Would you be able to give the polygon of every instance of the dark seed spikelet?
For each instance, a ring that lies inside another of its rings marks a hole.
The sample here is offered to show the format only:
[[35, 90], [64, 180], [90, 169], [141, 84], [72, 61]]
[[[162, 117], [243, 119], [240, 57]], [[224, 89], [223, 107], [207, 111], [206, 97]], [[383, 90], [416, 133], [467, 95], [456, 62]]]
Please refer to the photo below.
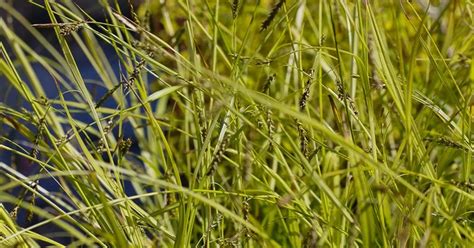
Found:
[[267, 59], [261, 60], [263, 59], [257, 59], [255, 63], [255, 65], [265, 66], [269, 66], [273, 61], [273, 59]]
[[37, 129], [37, 133], [35, 137], [33, 146], [30, 156], [36, 159], [37, 159], [39, 154], [39, 150], [38, 147], [40, 142], [43, 138], [43, 134], [46, 127], [46, 124], [45, 126], [47, 112], [49, 111], [50, 105], [48, 101], [45, 97], [41, 97], [40, 99], [35, 102], [37, 102], [42, 105], [47, 107], [45, 112], [43, 116], [38, 120]]
[[32, 24], [32, 27], [43, 28], [48, 28], [59, 27], [59, 34], [62, 36], [68, 36], [77, 31], [85, 24], [91, 22], [87, 21], [76, 21], [78, 22], [62, 23], [54, 23], [36, 24]]
[[[49, 110], [50, 106], [48, 101], [46, 98], [42, 97], [40, 103], [41, 104], [45, 106], [47, 106], [47, 108], [43, 116], [38, 122], [38, 124], [37, 129], [38, 129], [34, 142], [34, 146], [31, 152], [31, 157], [35, 158], [33, 159], [38, 159], [39, 151], [38, 146], [39, 148], [39, 144], [43, 138], [43, 134], [46, 127], [46, 117], [47, 113]], [[39, 183], [39, 179], [36, 179], [32, 185], [31, 184], [32, 190], [31, 205], [33, 206], [35, 205], [36, 197], [36, 189]], [[33, 213], [30, 209], [27, 214], [27, 222], [31, 222], [33, 218]]]
[[130, 9], [130, 12], [132, 16], [134, 22], [137, 23], [137, 24], [142, 26], [140, 22], [140, 20], [135, 10], [134, 5], [133, 5], [131, 0], [128, 0], [128, 4]]
[[102, 96], [96, 104], [95, 107], [96, 109], [100, 107], [120, 86], [120, 84], [118, 84], [116, 85]]
[[[74, 130], [72, 128], [68, 130], [64, 136], [57, 140], [56, 140], [55, 144], [58, 146], [62, 145], [68, 142], [73, 139], [72, 138], [74, 133]], [[77, 131], [80, 131], [85, 130], [93, 125], [93, 123], [89, 123], [81, 129]]]
[[201, 142], [205, 142], [204, 141], [207, 136], [207, 123], [205, 111], [205, 106], [204, 108], [205, 102], [204, 97], [201, 93], [201, 92], [193, 88], [193, 102], [195, 102], [195, 107], [197, 114], [197, 119], [198, 123]]
[[[104, 136], [105, 136], [109, 133], [112, 128], [114, 123], [113, 124], [113, 119], [110, 119], [107, 123], [105, 127], [103, 128]], [[98, 143], [96, 151], [99, 153], [104, 151], [104, 149], [105, 143], [104, 138], [101, 137]]]
[[322, 46], [325, 42], [327, 38], [326, 35], [323, 34], [320, 38], [319, 43], [320, 46]]
[[137, 40], [133, 40], [132, 43], [133, 46], [143, 51], [145, 52], [143, 53], [150, 55], [148, 56], [152, 57], [159, 52], [159, 49], [155, 46], [151, 44], [148, 42], [142, 42]]
[[128, 94], [133, 87], [135, 81], [139, 76], [140, 72], [142, 68], [145, 64], [145, 60], [143, 59], [139, 61], [137, 65], [132, 72], [128, 78], [120, 83], [120, 84], [124, 86], [124, 90], [125, 94]]
[[[16, 218], [17, 217], [18, 211], [20, 207], [20, 205], [24, 200], [28, 192], [27, 188], [23, 188], [21, 192], [19, 193], [18, 202], [14, 208], [10, 213], [10, 215], [12, 218]], [[35, 188], [35, 182], [30, 182], [29, 185], [31, 188]], [[32, 213], [28, 213], [27, 216], [29, 217], [31, 214]]]
[[237, 247], [237, 241], [236, 239], [228, 238], [219, 238], [218, 241], [219, 247], [226, 248], [231, 248]]
[[250, 200], [247, 198], [245, 198], [242, 203], [242, 212], [243, 218], [246, 222], [247, 221], [249, 220], [250, 206], [248, 202]]
[[473, 183], [469, 181], [461, 182], [463, 181], [457, 181], [453, 179], [449, 182], [452, 184], [456, 186], [457, 187], [468, 189], [472, 191], [474, 191], [474, 183]]
[[10, 213], [10, 217], [14, 220], [16, 219], [18, 214], [19, 206], [15, 206], [17, 207], [14, 207], [12, 211]]
[[240, 4], [240, 0], [233, 0], [231, 6], [232, 13], [233, 19], [236, 19], [238, 15]]
[[302, 95], [299, 102], [300, 111], [304, 111], [305, 108], [307, 104], [307, 101], [310, 95], [310, 93], [311, 79], [308, 79], [308, 80], [305, 87]]
[[465, 148], [460, 144], [445, 137], [428, 137], [423, 140], [434, 143], [448, 147], [463, 150], [465, 150]]
[[202, 110], [199, 114], [199, 122], [203, 124], [201, 127], [200, 132], [202, 140], [203, 142], [207, 136], [207, 130], [206, 123]]
[[309, 140], [308, 138], [306, 129], [304, 128], [302, 123], [297, 119], [295, 119], [296, 124], [299, 136], [300, 142], [300, 149], [303, 154], [306, 158], [309, 158], [309, 151], [308, 146]]
[[354, 102], [352, 98], [351, 99], [348, 95], [345, 97], [349, 97], [347, 99], [349, 103], [350, 108], [352, 109], [355, 115], [358, 115], [359, 114], [357, 110]]
[[60, 26], [60, 30], [59, 31], [60, 35], [64, 36], [68, 36], [77, 31], [82, 27], [85, 22], [81, 21], [80, 22], [72, 23], [73, 24], [68, 24]]
[[[33, 149], [31, 151], [31, 157], [35, 159], [38, 159], [39, 151], [38, 146], [39, 148], [39, 144], [43, 138], [43, 134], [45, 129], [46, 129], [46, 123], [45, 125], [46, 119], [46, 115], [48, 110], [46, 110], [43, 117], [39, 120], [38, 125], [38, 131], [35, 138], [34, 143]], [[37, 189], [39, 183], [39, 179], [36, 179], [32, 186], [32, 189], [33, 193], [31, 197], [31, 203], [30, 201], [31, 206], [35, 206], [36, 204], [36, 187]], [[28, 209], [28, 213], [26, 219], [30, 223], [33, 218], [33, 211], [29, 210]], [[49, 110], [49, 105], [48, 108]]]
[[[242, 203], [242, 213], [243, 219], [247, 222], [249, 221], [250, 217], [250, 207], [249, 200], [251, 200], [247, 197], [245, 197]], [[250, 239], [252, 236], [251, 230], [250, 230], [245, 226], [244, 226], [242, 231], [244, 236], [246, 239]]]
[[199, 126], [201, 127], [200, 129], [201, 139], [203, 143], [207, 135], [207, 125], [206, 120], [204, 114], [203, 108], [202, 107], [198, 107], [198, 118]]
[[261, 32], [265, 30], [269, 27], [271, 23], [274, 19], [282, 7], [285, 2], [285, 0], [279, 0], [279, 1], [273, 8], [270, 13], [261, 25], [260, 29], [260, 33]]
[[35, 137], [34, 143], [34, 147], [33, 147], [30, 155], [35, 159], [37, 159], [39, 154], [39, 150], [38, 147], [40, 142], [43, 137], [43, 133], [45, 128], [45, 117], [44, 117], [39, 120], [39, 121], [37, 129], [38, 129], [37, 133]]
[[[38, 122], [37, 128], [38, 130], [36, 136], [35, 135], [34, 145], [31, 152], [31, 157], [35, 159], [38, 159], [39, 151], [38, 146], [39, 148], [39, 144], [43, 138], [43, 134], [45, 129], [46, 129], [46, 123], [45, 125], [47, 112], [49, 111], [50, 105], [47, 99], [43, 97], [38, 102], [42, 105], [47, 107], [47, 108], [44, 114], [40, 119]], [[36, 200], [36, 189], [39, 183], [39, 179], [36, 179], [32, 184], [31, 186], [32, 190], [32, 195], [30, 204], [34, 207]], [[30, 210], [28, 210], [27, 217], [27, 222], [31, 222], [33, 218], [33, 212]], [[26, 188], [25, 190], [25, 194], [20, 198], [23, 198], [26, 194]], [[42, 171], [42, 169], [39, 170]]]
[[132, 141], [130, 138], [124, 139], [126, 140], [121, 139], [118, 144], [119, 152], [119, 156], [122, 157], [130, 150], [130, 146], [131, 147], [133, 142]]
[[272, 75], [268, 77], [262, 89], [262, 92], [268, 94], [269, 94], [270, 86], [275, 83], [276, 74], [272, 74]]
[[341, 81], [337, 80], [336, 85], [337, 87], [338, 99], [342, 101], [344, 100], [346, 95], [343, 85]]
[[273, 149], [273, 134], [274, 136], [275, 125], [272, 117], [273, 113], [272, 113], [271, 109], [268, 108], [266, 111], [266, 122], [268, 130], [268, 134], [270, 141], [269, 147], [270, 151]]
[[110, 119], [107, 123], [107, 124], [104, 128], [104, 130], [103, 128], [104, 133], [109, 133], [112, 128], [113, 124], [113, 119]]
[[213, 175], [219, 164], [222, 160], [222, 159], [225, 154], [226, 149], [228, 144], [229, 144], [230, 138], [229, 136], [228, 136], [224, 138], [218, 149], [218, 150], [213, 157], [212, 162], [211, 160], [211, 165], [207, 173], [206, 172], [206, 176], [210, 176]]
[[100, 107], [109, 97], [113, 95], [117, 89], [121, 86], [123, 86], [123, 90], [125, 94], [128, 94], [132, 88], [136, 79], [140, 76], [139, 75], [141, 69], [144, 65], [145, 64], [145, 60], [140, 60], [140, 61], [128, 78], [122, 81], [104, 94], [99, 100], [96, 104], [95, 107], [96, 109]]
[[345, 103], [347, 99], [347, 104], [348, 102], [350, 109], [355, 113], [353, 114], [358, 115], [358, 112], [354, 102], [350, 95], [345, 92], [342, 82], [339, 81], [339, 80], [336, 82], [338, 94], [338, 99], [343, 102]]

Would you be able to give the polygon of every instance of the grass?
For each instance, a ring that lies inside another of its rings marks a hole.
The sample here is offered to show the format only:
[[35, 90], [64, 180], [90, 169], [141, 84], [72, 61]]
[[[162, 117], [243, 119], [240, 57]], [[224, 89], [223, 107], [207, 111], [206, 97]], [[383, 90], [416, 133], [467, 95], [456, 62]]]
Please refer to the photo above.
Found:
[[[5, 19], [0, 19], [0, 84], [5, 89], [4, 98], [16, 93], [24, 108], [7, 101], [0, 103], [0, 151], [13, 153], [12, 163], [0, 162], [0, 246], [33, 247], [45, 246], [180, 247], [470, 247], [474, 245], [473, 166], [474, 64], [473, 60], [474, 4], [470, 1], [407, 1], [306, 1], [302, 0], [222, 1], [181, 0], [175, 1], [146, 1], [132, 8], [132, 18], [125, 17], [117, 2], [101, 1], [106, 22], [98, 21], [70, 1], [46, 1], [32, 4], [49, 16], [50, 23], [30, 23], [7, 2], [0, 2], [0, 8], [27, 29], [34, 41], [19, 37]], [[102, 94], [95, 93], [72, 47], [78, 47], [97, 74]], [[107, 44], [119, 58], [118, 68], [100, 44]], [[48, 40], [37, 28], [54, 29], [54, 41]], [[39, 65], [52, 76], [49, 83], [34, 69]], [[18, 160], [27, 163], [32, 173], [21, 171]], [[55, 191], [43, 185], [46, 181], [55, 185]], [[54, 226], [54, 231], [39, 231]]]

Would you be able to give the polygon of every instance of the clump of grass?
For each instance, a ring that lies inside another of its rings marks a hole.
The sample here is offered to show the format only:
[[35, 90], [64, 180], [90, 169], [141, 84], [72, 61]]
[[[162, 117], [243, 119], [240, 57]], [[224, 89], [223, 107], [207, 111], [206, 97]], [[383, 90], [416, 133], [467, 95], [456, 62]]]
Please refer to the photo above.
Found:
[[[7, 2], [0, 2], [0, 7], [9, 17], [0, 19], [0, 84], [7, 89], [0, 95], [0, 153], [9, 152], [13, 158], [0, 161], [0, 247], [80, 246], [141, 247], [321, 247], [330, 246], [471, 247], [474, 241], [472, 220], [473, 204], [473, 115], [471, 19], [468, 1], [453, 1], [441, 6], [426, 6], [419, 1], [396, 3], [389, 1], [197, 1], [143, 1], [141, 5], [112, 5], [101, 0], [101, 19], [69, 1], [44, 1], [31, 4], [50, 19], [44, 23], [31, 23]], [[24, 26], [29, 35], [25, 38], [11, 28], [10, 21]]]

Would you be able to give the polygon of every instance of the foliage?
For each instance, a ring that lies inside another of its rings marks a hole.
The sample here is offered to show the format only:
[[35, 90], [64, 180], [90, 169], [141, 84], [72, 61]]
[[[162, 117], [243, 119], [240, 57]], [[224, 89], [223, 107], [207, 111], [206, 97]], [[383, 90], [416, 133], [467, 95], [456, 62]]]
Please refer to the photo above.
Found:
[[[5, 19], [0, 19], [0, 85], [27, 103], [25, 108], [0, 103], [0, 151], [13, 153], [35, 168], [35, 173], [26, 176], [15, 164], [1, 163], [0, 208], [0, 246], [32, 247], [46, 244], [60, 246], [56, 237], [69, 237], [73, 246], [154, 247], [261, 247], [374, 246], [419, 247], [472, 246], [474, 242], [473, 223], [473, 124], [474, 36], [473, 2], [469, 1], [440, 1], [430, 6], [423, 1], [304, 1], [203, 1], [199, 0], [147, 1], [135, 7], [131, 19], [122, 15], [118, 5], [100, 1], [108, 22], [100, 22], [69, 1], [47, 1], [32, 4], [49, 15], [50, 23], [29, 23], [6, 2], [0, 2], [0, 7], [27, 28], [35, 40], [25, 40], [18, 36]], [[105, 94], [95, 95], [71, 48], [73, 42], [79, 47], [99, 76]], [[22, 226], [17, 223], [17, 211], [24, 211], [39, 221]], [[120, 61], [121, 75], [104, 50], [103, 42], [113, 49]], [[33, 68], [33, 64], [40, 64], [55, 80], [46, 83]], [[39, 227], [53, 224], [59, 228], [58, 233], [36, 231]], [[49, 41], [38, 28], [54, 29], [55, 37]], [[40, 186], [43, 180], [52, 180], [58, 189], [54, 191]], [[39, 199], [49, 206], [41, 209], [34, 203]], [[11, 139], [7, 131], [16, 133], [23, 139]], [[39, 44], [46, 53], [40, 53], [32, 44]]]

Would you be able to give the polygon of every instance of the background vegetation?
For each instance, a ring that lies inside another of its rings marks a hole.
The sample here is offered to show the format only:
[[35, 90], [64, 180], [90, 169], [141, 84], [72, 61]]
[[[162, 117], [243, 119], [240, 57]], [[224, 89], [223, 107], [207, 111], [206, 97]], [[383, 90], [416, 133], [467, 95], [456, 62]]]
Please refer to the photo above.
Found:
[[[14, 8], [3, 0], [0, 6], [10, 17], [0, 19], [0, 83], [4, 99], [14, 98], [25, 103], [19, 106], [5, 100], [0, 105], [0, 153], [12, 153], [13, 160], [0, 163], [0, 247], [32, 247], [43, 245], [134, 247], [372, 247], [376, 246], [417, 247], [472, 247], [474, 242], [473, 149], [473, 97], [474, 63], [472, 59], [474, 22], [472, 1], [389, 1], [215, 0], [142, 1], [141, 5], [125, 5], [132, 13], [130, 19], [122, 15], [123, 7], [116, 2], [99, 1], [106, 21], [98, 21], [70, 1], [45, 1], [29, 2], [50, 18], [48, 23], [30, 23]], [[79, 48], [98, 77], [95, 83], [88, 81], [71, 44]], [[21, 38], [7, 22], [12, 19], [20, 23], [33, 39]], [[38, 65], [52, 78], [38, 75]], [[49, 38], [39, 31], [44, 29], [55, 32]], [[21, 170], [20, 163], [27, 164], [28, 171]], [[109, 56], [105, 49], [112, 49], [114, 56]]]

